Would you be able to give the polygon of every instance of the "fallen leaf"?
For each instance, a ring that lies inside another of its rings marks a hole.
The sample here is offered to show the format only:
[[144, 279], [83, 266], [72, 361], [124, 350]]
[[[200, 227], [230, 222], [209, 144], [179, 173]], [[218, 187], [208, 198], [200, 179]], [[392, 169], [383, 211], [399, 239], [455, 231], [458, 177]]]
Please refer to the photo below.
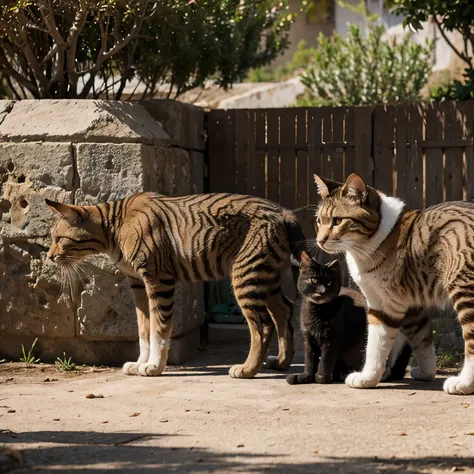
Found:
[[281, 410], [285, 411], [289, 411], [291, 409], [287, 408], [284, 408]]
[[474, 436], [474, 431], [470, 432], [466, 432], [465, 435], [472, 436]]
[[86, 397], [88, 399], [103, 398], [105, 397], [101, 394], [97, 395], [90, 393], [91, 394], [87, 394]]
[[169, 422], [167, 421], [169, 420], [164, 418], [159, 420], [159, 421], [163, 423]]
[[51, 378], [47, 377], [47, 378], [43, 380], [43, 383], [52, 382], [59, 380], [55, 378]]
[[240, 448], [244, 447], [244, 444], [240, 443], [242, 444], [238, 444], [237, 447]]
[[16, 410], [12, 409], [11, 409], [6, 412], [8, 413], [16, 413]]
[[52, 420], [54, 421], [60, 421], [60, 419], [58, 418], [54, 419]]
[[188, 409], [185, 409], [185, 412], [189, 412], [192, 410]]
[[461, 403], [461, 405], [463, 408], [467, 408], [471, 406], [470, 405], [469, 403]]
[[8, 378], [4, 381], [6, 382], [9, 382], [14, 380], [14, 378], [12, 377]]
[[416, 394], [416, 392], [415, 392], [408, 393], [408, 396], [411, 396]]
[[108, 423], [108, 420], [106, 420], [101, 423], [106, 424]]
[[318, 450], [314, 450], [314, 454], [318, 454], [320, 452]]
[[456, 435], [452, 435], [448, 436], [448, 438], [455, 438], [458, 436]]
[[396, 433], [391, 433], [392, 435], [399, 436], [407, 436], [407, 433], [403, 432], [394, 432]]
[[465, 446], [465, 443], [462, 443], [454, 442], [453, 445], [458, 446]]
[[136, 417], [140, 415], [142, 413], [138, 412], [136, 412], [131, 415], [129, 416], [132, 417]]

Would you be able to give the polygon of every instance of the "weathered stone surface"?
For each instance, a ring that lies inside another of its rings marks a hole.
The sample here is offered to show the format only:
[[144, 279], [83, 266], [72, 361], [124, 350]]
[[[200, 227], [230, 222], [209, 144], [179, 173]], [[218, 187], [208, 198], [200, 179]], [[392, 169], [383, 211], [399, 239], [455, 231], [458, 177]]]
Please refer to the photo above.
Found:
[[14, 102], [15, 101], [5, 100], [0, 100], [0, 124], [2, 123], [6, 116], [11, 110], [13, 108]]
[[37, 143], [7, 144], [0, 144], [0, 180], [1, 184], [0, 197], [0, 323], [0, 329], [12, 333], [41, 336], [72, 337], [75, 333], [74, 315], [67, 299], [62, 296], [59, 300], [60, 284], [57, 267], [46, 260], [52, 216], [44, 201], [45, 197], [71, 203], [72, 196], [73, 180], [72, 150], [70, 144], [45, 144]]
[[70, 308], [68, 299], [60, 295], [60, 278], [57, 267], [45, 259], [47, 248], [33, 241], [15, 239], [11, 240], [0, 237], [0, 330], [10, 334], [20, 334], [24, 336], [53, 337], [73, 337], [75, 333], [74, 311]]
[[140, 105], [118, 101], [83, 100], [23, 100], [14, 103], [13, 107], [0, 125], [0, 139], [11, 141], [33, 140], [54, 141], [78, 141], [101, 142], [136, 142], [160, 145], [167, 145], [169, 141], [169, 136], [153, 118]]
[[191, 193], [189, 162], [189, 157], [186, 151], [180, 149], [157, 147], [140, 144], [101, 144], [83, 143], [76, 146], [77, 167], [80, 180], [80, 188], [76, 193], [76, 204], [95, 204], [105, 201], [119, 199], [138, 192], [147, 191], [159, 192], [168, 195], [182, 195]]
[[200, 345], [200, 328], [197, 327], [183, 335], [172, 339], [168, 356], [168, 365], [179, 365], [196, 354], [196, 352]]
[[200, 150], [205, 150], [204, 109], [173, 100], [157, 99], [152, 100], [144, 100], [139, 102], [157, 122], [159, 122], [165, 131], [170, 135], [172, 145], [187, 149]]
[[205, 168], [204, 159], [204, 154], [196, 151], [189, 151], [190, 162], [191, 172], [190, 180], [191, 188], [190, 193], [195, 194], [199, 194], [204, 192], [204, 172]]
[[188, 333], [193, 329], [200, 326], [205, 321], [204, 302], [204, 294], [203, 283], [194, 283], [192, 284], [178, 283], [176, 287], [175, 296], [175, 305], [173, 319], [173, 331], [172, 336], [175, 337]]
[[0, 145], [0, 179], [1, 183], [0, 223], [2, 236], [17, 237], [43, 237], [49, 235], [52, 216], [44, 202], [44, 197], [65, 202], [72, 202], [73, 192], [74, 171], [71, 145], [63, 143], [5, 143]]

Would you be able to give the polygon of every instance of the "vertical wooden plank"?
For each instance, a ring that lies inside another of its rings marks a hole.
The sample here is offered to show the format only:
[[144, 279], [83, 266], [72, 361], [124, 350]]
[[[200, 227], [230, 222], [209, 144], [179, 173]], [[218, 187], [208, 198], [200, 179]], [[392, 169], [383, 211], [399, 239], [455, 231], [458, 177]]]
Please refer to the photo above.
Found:
[[[443, 152], [442, 148], [433, 148], [427, 147], [425, 150], [425, 169], [426, 191], [426, 207], [443, 202]], [[425, 137], [426, 141], [441, 141], [443, 138], [444, 116], [443, 109], [439, 108], [439, 104], [428, 104], [426, 107], [426, 130]]]
[[235, 192], [235, 160], [234, 111], [226, 110], [214, 110], [209, 113], [208, 124], [209, 146], [209, 180], [210, 192]]
[[296, 178], [295, 173], [296, 151], [296, 120], [297, 110], [289, 108], [281, 112], [280, 121], [280, 143], [281, 147], [280, 156], [280, 202], [285, 208], [292, 209], [296, 207]]
[[320, 199], [317, 193], [317, 189], [313, 179], [313, 175], [316, 174], [323, 177], [322, 162], [322, 151], [321, 147], [322, 139], [322, 108], [311, 108], [308, 112], [308, 142], [309, 164], [309, 200], [310, 204], [316, 204]]
[[408, 107], [409, 115], [409, 131], [408, 136], [410, 145], [409, 150], [409, 166], [407, 174], [407, 198], [408, 206], [413, 209], [420, 209], [424, 207], [423, 184], [423, 151], [420, 143], [423, 139], [423, 111], [420, 105], [411, 105]]
[[266, 145], [266, 112], [263, 110], [257, 110], [255, 113], [255, 136], [254, 140], [256, 149], [254, 156], [254, 165], [249, 168], [249, 176], [248, 180], [249, 188], [249, 194], [264, 198], [266, 193], [266, 169], [265, 165], [266, 155], [265, 149]]
[[464, 138], [472, 141], [471, 144], [465, 148], [466, 172], [466, 200], [470, 201], [474, 201], [474, 148], [472, 142], [474, 138], [474, 101], [470, 100], [459, 104], [462, 108], [462, 112], [465, 118], [464, 121]]
[[396, 166], [396, 186], [394, 193], [396, 196], [407, 202], [408, 198], [407, 181], [407, 177], [409, 165], [409, 159], [408, 155], [409, 151], [408, 147], [410, 146], [408, 133], [409, 127], [408, 107], [404, 105], [402, 105], [394, 108], [396, 128], [395, 133]]
[[333, 154], [331, 158], [332, 162], [332, 179], [340, 182], [345, 180], [346, 176], [344, 176], [344, 147], [341, 145], [344, 141], [344, 118], [347, 109], [344, 107], [338, 107], [333, 109], [332, 118], [332, 141], [338, 143], [334, 148]]
[[279, 171], [279, 127], [280, 109], [267, 109], [267, 149], [266, 172], [266, 183], [267, 189], [266, 198], [275, 202], [279, 202], [279, 178], [280, 180]]
[[[308, 172], [308, 151], [298, 149], [296, 158], [297, 178], [296, 208], [303, 207], [309, 204], [309, 186], [311, 186], [310, 175]], [[307, 109], [298, 109], [297, 118], [297, 133], [296, 142], [298, 146], [307, 146]]]
[[[346, 110], [344, 124], [344, 141], [348, 144], [354, 144], [345, 147], [344, 158], [343, 181], [352, 173], [355, 172], [355, 135], [354, 131], [355, 127], [355, 107], [348, 107]], [[367, 159], [371, 159], [368, 156]]]
[[383, 107], [375, 107], [374, 114], [374, 187], [379, 190], [393, 196], [393, 170], [394, 148], [394, 107], [390, 106]]
[[249, 184], [248, 180], [249, 172], [249, 167], [254, 165], [254, 156], [255, 149], [254, 136], [254, 112], [247, 110], [241, 109], [235, 111], [235, 131], [234, 131], [236, 142], [235, 162], [236, 168], [236, 193], [247, 194], [249, 190]]
[[326, 178], [333, 179], [333, 169], [334, 149], [331, 145], [333, 141], [332, 135], [333, 135], [332, 129], [333, 127], [333, 112], [336, 108], [328, 107], [321, 107], [322, 117], [322, 139], [325, 146], [322, 149], [322, 176]]
[[374, 133], [373, 126], [374, 112], [375, 108], [371, 106], [365, 107], [356, 107], [355, 112], [354, 139], [355, 146], [354, 150], [355, 162], [354, 171], [361, 176], [366, 184], [374, 186], [374, 170], [373, 141], [374, 140], [373, 133]]
[[[446, 153], [445, 181], [446, 187], [446, 201], [462, 200], [463, 196], [463, 149], [459, 147], [446, 147]], [[456, 110], [456, 102], [450, 101], [443, 104], [445, 107], [445, 132], [444, 136], [445, 140], [451, 140], [462, 139], [462, 124]]]

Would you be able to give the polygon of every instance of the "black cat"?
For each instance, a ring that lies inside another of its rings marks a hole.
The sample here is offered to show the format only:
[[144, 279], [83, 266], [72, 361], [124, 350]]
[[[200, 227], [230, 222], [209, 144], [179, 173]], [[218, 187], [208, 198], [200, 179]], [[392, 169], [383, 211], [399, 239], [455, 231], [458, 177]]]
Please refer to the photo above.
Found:
[[[358, 291], [348, 288], [341, 288], [340, 268], [338, 260], [322, 266], [303, 251], [297, 285], [298, 290], [302, 297], [300, 316], [304, 347], [305, 368], [303, 374], [291, 374], [286, 379], [289, 384], [298, 384], [315, 383], [327, 384], [333, 381], [343, 381], [346, 375], [354, 371], [360, 371], [364, 363], [367, 329], [365, 299]], [[403, 379], [411, 354], [411, 347], [405, 343], [399, 353], [385, 380]]]

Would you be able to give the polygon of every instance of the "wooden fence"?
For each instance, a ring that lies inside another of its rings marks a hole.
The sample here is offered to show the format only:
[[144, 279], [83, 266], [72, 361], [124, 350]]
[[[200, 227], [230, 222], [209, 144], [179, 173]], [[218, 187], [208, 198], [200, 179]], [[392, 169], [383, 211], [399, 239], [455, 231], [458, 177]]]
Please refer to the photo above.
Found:
[[474, 100], [461, 103], [449, 102], [433, 105], [416, 105], [364, 107], [339, 107], [235, 110], [215, 110], [208, 113], [209, 163], [209, 192], [223, 191], [249, 194], [267, 198], [291, 209], [316, 203], [318, 199], [312, 177], [313, 173], [342, 182], [352, 172], [358, 172], [368, 184], [389, 194], [399, 196], [412, 208], [424, 207], [447, 200], [474, 200], [474, 158], [473, 154]]

